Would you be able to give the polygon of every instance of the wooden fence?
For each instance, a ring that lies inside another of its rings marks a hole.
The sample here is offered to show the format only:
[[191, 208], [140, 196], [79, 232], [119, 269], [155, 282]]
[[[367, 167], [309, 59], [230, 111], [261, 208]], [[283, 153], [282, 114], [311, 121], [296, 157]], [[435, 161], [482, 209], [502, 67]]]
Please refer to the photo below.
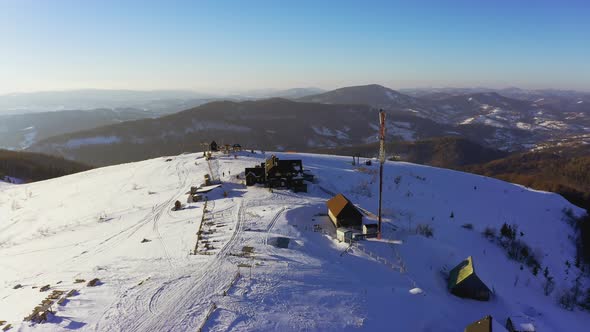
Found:
[[197, 231], [197, 238], [194, 250], [193, 255], [197, 255], [198, 251], [198, 244], [201, 237], [201, 233], [202, 225], [204, 224], [205, 218], [207, 211], [208, 200], [209, 199], [205, 198], [205, 201], [202, 214], [202, 218]]

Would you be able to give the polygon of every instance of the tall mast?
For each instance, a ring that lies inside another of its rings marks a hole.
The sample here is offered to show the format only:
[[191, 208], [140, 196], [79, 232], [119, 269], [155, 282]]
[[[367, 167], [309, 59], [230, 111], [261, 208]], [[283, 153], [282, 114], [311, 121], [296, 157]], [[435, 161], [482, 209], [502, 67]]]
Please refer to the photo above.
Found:
[[383, 170], [385, 159], [385, 118], [386, 116], [384, 111], [380, 109], [379, 113], [380, 129], [379, 135], [380, 145], [379, 157], [380, 165], [379, 188], [379, 193], [378, 216], [378, 238], [381, 239], [382, 235], [382, 200], [383, 178]]

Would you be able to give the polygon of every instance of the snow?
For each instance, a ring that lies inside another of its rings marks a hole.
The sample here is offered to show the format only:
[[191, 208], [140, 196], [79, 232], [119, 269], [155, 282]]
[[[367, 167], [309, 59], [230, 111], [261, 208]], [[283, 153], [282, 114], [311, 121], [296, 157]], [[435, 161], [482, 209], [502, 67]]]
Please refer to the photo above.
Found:
[[33, 127], [29, 127], [22, 130], [24, 131], [28, 131], [28, 132], [24, 134], [24, 139], [22, 143], [21, 141], [21, 149], [25, 149], [31, 146], [36, 141], [37, 133], [36, 129]]
[[489, 117], [485, 115], [477, 115], [479, 116], [467, 118], [461, 122], [460, 121], [460, 125], [465, 125], [477, 123], [483, 124], [499, 128], [503, 128], [507, 126], [506, 125], [496, 119]]
[[2, 177], [4, 178], [0, 178], [0, 183], [11, 185], [12, 184], [23, 184], [25, 181], [21, 179], [15, 177], [7, 176]]
[[423, 292], [423, 290], [419, 288], [413, 288], [409, 290], [410, 294], [417, 295], [422, 294]]
[[322, 127], [312, 126], [313, 131], [317, 134], [319, 135], [326, 136], [335, 136], [335, 135], [330, 128], [324, 127]]
[[[264, 155], [240, 152], [237, 159], [217, 153], [210, 165], [198, 153], [162, 158], [108, 167], [50, 180], [16, 186], [0, 186], [0, 316], [21, 331], [89, 330], [98, 331], [226, 330], [251, 331], [350, 331], [354, 330], [457, 331], [488, 314], [501, 321], [512, 315], [533, 316], [537, 329], [544, 331], [583, 331], [590, 322], [590, 314], [560, 309], [553, 296], [543, 296], [542, 279], [508, 258], [504, 250], [480, 235], [486, 226], [500, 228], [503, 222], [516, 223], [524, 234], [522, 240], [539, 252], [543, 266], [548, 266], [560, 289], [572, 283], [575, 267], [566, 275], [563, 262], [574, 259], [573, 230], [563, 219], [563, 208], [570, 208], [577, 216], [583, 212], [557, 195], [533, 190], [485, 177], [406, 163], [386, 162], [384, 173], [384, 239], [360, 241], [353, 249], [333, 239], [336, 233], [326, 215], [325, 201], [330, 197], [325, 191], [340, 192], [367, 211], [376, 211], [378, 166], [352, 167], [349, 157], [286, 153], [276, 153], [280, 159], [302, 158], [304, 167], [318, 176], [319, 184], [309, 184], [309, 194], [245, 186], [234, 176], [263, 161]], [[449, 294], [440, 271], [452, 267], [471, 254], [477, 274], [496, 293], [490, 302], [467, 301]], [[47, 294], [31, 287], [48, 284], [60, 290], [78, 289], [80, 294], [71, 298], [65, 306], [57, 306], [56, 317], [48, 324], [33, 325], [21, 321]], [[170, 210], [177, 199], [186, 203], [186, 192], [212, 171], [222, 175], [223, 189], [209, 192], [206, 211], [205, 202], [189, 203], [180, 211]], [[416, 234], [416, 224], [430, 224], [435, 232], [431, 239]], [[90, 279], [96, 277], [104, 283], [96, 288], [74, 283], [75, 278]], [[199, 228], [203, 231], [197, 250], [205, 250], [204, 240], [214, 247], [205, 254], [193, 255]], [[288, 238], [288, 248], [276, 248], [277, 238]], [[467, 222], [473, 224], [473, 231], [460, 227]], [[316, 233], [313, 225], [320, 225], [321, 231]]]
[[395, 100], [399, 97], [391, 91], [387, 90], [385, 90], [385, 92], [387, 96], [390, 100]]
[[221, 184], [214, 184], [216, 185], [205, 186], [198, 188], [196, 192], [199, 193], [206, 193], [211, 191], [222, 186]]
[[0, 179], [0, 190], [4, 188], [12, 186], [13, 184], [9, 182], [3, 181], [5, 180]]
[[[386, 124], [386, 135], [393, 137], [400, 138], [404, 141], [414, 141], [416, 138], [416, 131], [411, 130], [412, 124], [407, 122], [399, 122], [388, 121]], [[373, 136], [366, 137], [364, 140], [365, 143], [371, 143], [377, 141], [379, 137]], [[369, 124], [369, 126], [377, 131], [380, 129], [376, 124]]]
[[501, 324], [494, 319], [492, 319], [492, 329], [490, 329], [494, 332], [508, 332], [506, 328]]
[[525, 130], [530, 130], [534, 127], [531, 124], [522, 122], [517, 122], [516, 125], [517, 128]]
[[392, 125], [399, 128], [403, 128], [410, 129], [412, 126], [412, 124], [408, 122], [395, 121], [391, 124], [394, 124]]
[[[349, 139], [349, 134], [345, 132], [350, 130], [350, 128], [343, 128], [343, 130], [333, 130], [324, 126], [320, 127], [314, 126], [312, 126], [312, 130], [317, 134], [321, 136], [330, 137], [335, 137], [341, 140], [345, 140]], [[313, 146], [314, 145], [309, 145], [309, 142], [308, 144], [309, 146]]]
[[510, 319], [515, 327], [518, 331], [529, 332], [535, 332], [536, 330], [534, 324], [529, 321], [531, 320], [524, 318], [526, 317], [519, 316], [517, 317], [510, 317]]
[[569, 127], [566, 123], [559, 121], [540, 119], [536, 120], [538, 126], [550, 129], [562, 130], [570, 128]]
[[[233, 124], [229, 124], [224, 122], [218, 121], [198, 121], [193, 119], [191, 127], [185, 128], [184, 133], [186, 134], [191, 133], [208, 130], [219, 130], [241, 132], [248, 132], [252, 131], [252, 128], [244, 126], [241, 126]], [[174, 134], [169, 135], [174, 137]]]
[[95, 137], [79, 138], [75, 139], [71, 139], [66, 142], [64, 146], [70, 149], [76, 148], [80, 148], [82, 146], [90, 145], [94, 145], [111, 144], [118, 143], [122, 140], [118, 137], [114, 136], [97, 136]]

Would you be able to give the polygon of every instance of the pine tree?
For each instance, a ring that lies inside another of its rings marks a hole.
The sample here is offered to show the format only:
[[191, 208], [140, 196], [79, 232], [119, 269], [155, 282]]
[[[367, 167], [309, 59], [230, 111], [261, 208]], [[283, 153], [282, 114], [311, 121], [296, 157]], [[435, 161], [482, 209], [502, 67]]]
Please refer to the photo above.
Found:
[[507, 225], [507, 223], [503, 223], [500, 233], [502, 238], [503, 237], [510, 238], [510, 234], [511, 230], [510, 231], [510, 226]]

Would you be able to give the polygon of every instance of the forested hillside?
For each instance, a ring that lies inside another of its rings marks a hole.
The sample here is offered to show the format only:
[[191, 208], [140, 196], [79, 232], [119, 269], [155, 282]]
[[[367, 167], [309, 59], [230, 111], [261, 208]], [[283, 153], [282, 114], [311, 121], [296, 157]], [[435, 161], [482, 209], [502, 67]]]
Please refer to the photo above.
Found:
[[4, 150], [0, 150], [0, 179], [3, 179], [7, 176], [19, 179], [25, 182], [30, 182], [39, 181], [85, 171], [92, 168], [86, 165], [61, 158], [37, 153], [19, 152]]
[[[445, 168], [455, 168], [466, 165], [484, 163], [508, 156], [508, 153], [483, 146], [464, 138], [458, 137], [441, 137], [439, 138], [426, 139], [411, 142], [405, 141], [398, 141], [386, 143], [386, 151], [388, 155], [392, 155], [391, 159]], [[314, 152], [326, 154], [357, 156], [368, 158], [376, 157], [378, 155], [379, 143], [370, 143], [370, 144], [347, 146], [343, 146], [335, 148], [327, 148], [314, 150]]]

